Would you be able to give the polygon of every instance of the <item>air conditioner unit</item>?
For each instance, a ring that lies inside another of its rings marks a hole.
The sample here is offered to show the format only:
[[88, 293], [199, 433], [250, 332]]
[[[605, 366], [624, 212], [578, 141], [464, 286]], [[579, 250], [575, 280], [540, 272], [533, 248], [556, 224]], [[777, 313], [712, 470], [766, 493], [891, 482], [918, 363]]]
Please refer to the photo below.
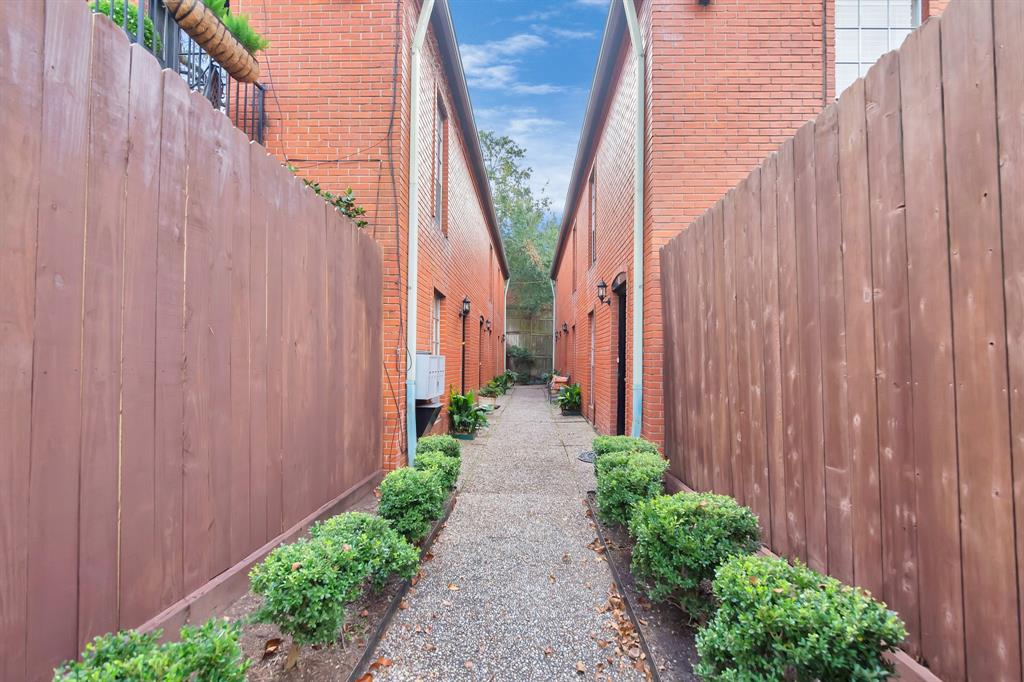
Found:
[[442, 396], [444, 392], [445, 376], [445, 357], [441, 355], [433, 355], [422, 351], [417, 353], [416, 376], [416, 400], [430, 400]]

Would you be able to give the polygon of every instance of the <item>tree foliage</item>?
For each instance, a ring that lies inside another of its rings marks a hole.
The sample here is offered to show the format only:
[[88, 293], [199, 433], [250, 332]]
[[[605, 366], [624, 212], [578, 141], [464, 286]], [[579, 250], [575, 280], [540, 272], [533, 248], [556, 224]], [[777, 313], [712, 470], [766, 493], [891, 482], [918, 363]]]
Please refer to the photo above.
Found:
[[511, 276], [508, 297], [508, 303], [534, 313], [552, 302], [549, 273], [559, 228], [551, 209], [551, 200], [542, 193], [536, 197], [530, 185], [533, 169], [525, 165], [526, 150], [508, 136], [500, 136], [490, 131], [480, 131], [482, 149]]

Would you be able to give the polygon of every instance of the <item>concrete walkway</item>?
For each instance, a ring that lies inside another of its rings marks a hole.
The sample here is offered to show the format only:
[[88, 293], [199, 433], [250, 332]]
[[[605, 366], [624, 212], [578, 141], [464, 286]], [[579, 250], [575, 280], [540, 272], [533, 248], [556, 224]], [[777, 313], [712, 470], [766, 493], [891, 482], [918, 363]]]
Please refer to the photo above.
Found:
[[594, 432], [582, 418], [565, 418], [547, 403], [543, 387], [518, 387], [504, 398], [485, 434], [463, 445], [463, 468], [457, 505], [432, 550], [433, 559], [424, 563], [422, 576], [382, 642], [378, 654], [392, 660], [392, 666], [375, 671], [376, 680], [510, 680], [645, 679], [631, 668], [627, 656], [616, 656], [612, 616], [605, 608], [612, 580], [607, 564], [587, 546], [596, 538], [582, 501], [594, 484], [592, 465], [580, 462], [576, 456], [589, 448]]

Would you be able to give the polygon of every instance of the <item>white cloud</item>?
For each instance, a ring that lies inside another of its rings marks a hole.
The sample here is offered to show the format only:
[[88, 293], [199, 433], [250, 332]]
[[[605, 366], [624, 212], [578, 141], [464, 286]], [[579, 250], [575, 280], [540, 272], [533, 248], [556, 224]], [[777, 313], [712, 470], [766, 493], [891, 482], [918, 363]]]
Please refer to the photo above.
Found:
[[480, 44], [465, 44], [460, 46], [463, 65], [467, 80], [470, 86], [488, 90], [507, 90], [518, 94], [539, 95], [559, 93], [565, 89], [560, 86], [552, 84], [531, 84], [520, 82], [517, 65], [520, 57], [534, 50], [541, 49], [549, 45], [544, 38], [533, 34], [519, 33], [503, 39]]
[[578, 30], [555, 28], [549, 28], [550, 33], [557, 37], [570, 40], [587, 39], [592, 39], [597, 37], [597, 33], [593, 31]]
[[589, 7], [602, 8], [609, 8], [609, 0], [576, 0], [576, 4]]

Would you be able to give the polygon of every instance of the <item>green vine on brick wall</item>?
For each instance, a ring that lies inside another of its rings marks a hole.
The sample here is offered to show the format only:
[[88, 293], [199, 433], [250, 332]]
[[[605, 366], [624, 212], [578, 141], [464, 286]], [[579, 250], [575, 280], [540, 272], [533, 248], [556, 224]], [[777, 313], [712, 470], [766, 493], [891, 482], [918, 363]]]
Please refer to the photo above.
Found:
[[[366, 227], [368, 223], [363, 217], [366, 213], [366, 208], [356, 205], [353, 191], [350, 186], [343, 194], [335, 194], [321, 188], [320, 184], [305, 178], [301, 178], [305, 185], [312, 190], [340, 213], [352, 219], [359, 228]], [[289, 163], [288, 168], [294, 175], [299, 170]]]

